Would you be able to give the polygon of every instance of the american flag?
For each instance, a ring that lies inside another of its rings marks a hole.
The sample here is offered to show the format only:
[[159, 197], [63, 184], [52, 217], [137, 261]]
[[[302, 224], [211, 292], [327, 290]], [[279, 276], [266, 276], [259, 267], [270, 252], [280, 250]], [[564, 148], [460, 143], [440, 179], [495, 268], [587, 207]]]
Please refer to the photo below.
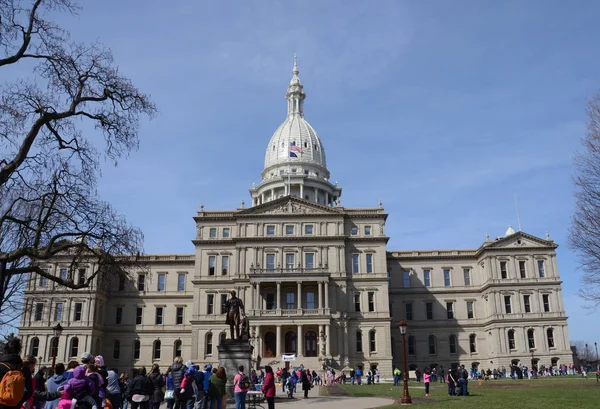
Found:
[[302, 148], [292, 143], [290, 143], [289, 151], [292, 152], [297, 152], [302, 153]]

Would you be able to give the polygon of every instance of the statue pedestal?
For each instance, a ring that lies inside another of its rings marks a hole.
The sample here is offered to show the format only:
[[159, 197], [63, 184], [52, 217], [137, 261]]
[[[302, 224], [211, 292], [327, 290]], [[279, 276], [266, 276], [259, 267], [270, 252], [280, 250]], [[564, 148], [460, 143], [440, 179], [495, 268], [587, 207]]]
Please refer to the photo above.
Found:
[[219, 354], [219, 366], [224, 368], [226, 372], [227, 378], [226, 390], [228, 395], [228, 401], [230, 402], [234, 400], [234, 385], [233, 380], [238, 371], [238, 366], [243, 365], [245, 374], [250, 375], [252, 354], [253, 348], [248, 341], [240, 341], [227, 339], [223, 344], [216, 346]]

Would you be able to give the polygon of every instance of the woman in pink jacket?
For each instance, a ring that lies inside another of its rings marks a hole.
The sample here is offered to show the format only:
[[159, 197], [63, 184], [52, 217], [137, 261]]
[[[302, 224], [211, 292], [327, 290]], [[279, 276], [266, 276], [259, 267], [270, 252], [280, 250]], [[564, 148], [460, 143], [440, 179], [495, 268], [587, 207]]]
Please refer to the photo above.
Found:
[[265, 377], [263, 383], [262, 391], [267, 401], [268, 405], [268, 409], [275, 409], [274, 400], [276, 393], [275, 380], [273, 370], [271, 366], [265, 366]]

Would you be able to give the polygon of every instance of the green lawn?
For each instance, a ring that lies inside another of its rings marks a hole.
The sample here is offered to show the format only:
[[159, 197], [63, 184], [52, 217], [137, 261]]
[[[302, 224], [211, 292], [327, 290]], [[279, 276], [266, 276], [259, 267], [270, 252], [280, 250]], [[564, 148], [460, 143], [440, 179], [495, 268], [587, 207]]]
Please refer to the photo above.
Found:
[[[576, 377], [558, 377], [529, 380], [507, 380], [485, 381], [480, 385], [475, 381], [469, 381], [469, 397], [451, 397], [447, 395], [447, 388], [445, 384], [435, 383], [430, 384], [430, 397], [425, 397], [424, 385], [413, 382], [409, 382], [409, 392], [413, 400], [413, 404], [426, 405], [430, 407], [456, 408], [467, 409], [474, 408], [481, 409], [510, 408], [571, 409], [600, 408], [600, 385], [594, 377], [583, 379]], [[391, 384], [384, 384], [368, 385], [364, 384], [361, 386], [341, 385], [341, 389], [352, 396], [361, 397], [390, 397], [398, 400], [398, 404], [389, 408], [400, 408], [399, 401], [402, 395], [402, 387], [395, 387]]]

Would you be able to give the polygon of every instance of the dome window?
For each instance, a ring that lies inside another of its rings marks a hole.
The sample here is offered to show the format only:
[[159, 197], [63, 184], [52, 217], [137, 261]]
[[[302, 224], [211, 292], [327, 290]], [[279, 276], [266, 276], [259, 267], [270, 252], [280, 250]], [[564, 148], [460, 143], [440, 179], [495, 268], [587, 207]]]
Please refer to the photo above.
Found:
[[305, 149], [306, 148], [308, 147], [308, 143], [306, 141], [304, 144]]

